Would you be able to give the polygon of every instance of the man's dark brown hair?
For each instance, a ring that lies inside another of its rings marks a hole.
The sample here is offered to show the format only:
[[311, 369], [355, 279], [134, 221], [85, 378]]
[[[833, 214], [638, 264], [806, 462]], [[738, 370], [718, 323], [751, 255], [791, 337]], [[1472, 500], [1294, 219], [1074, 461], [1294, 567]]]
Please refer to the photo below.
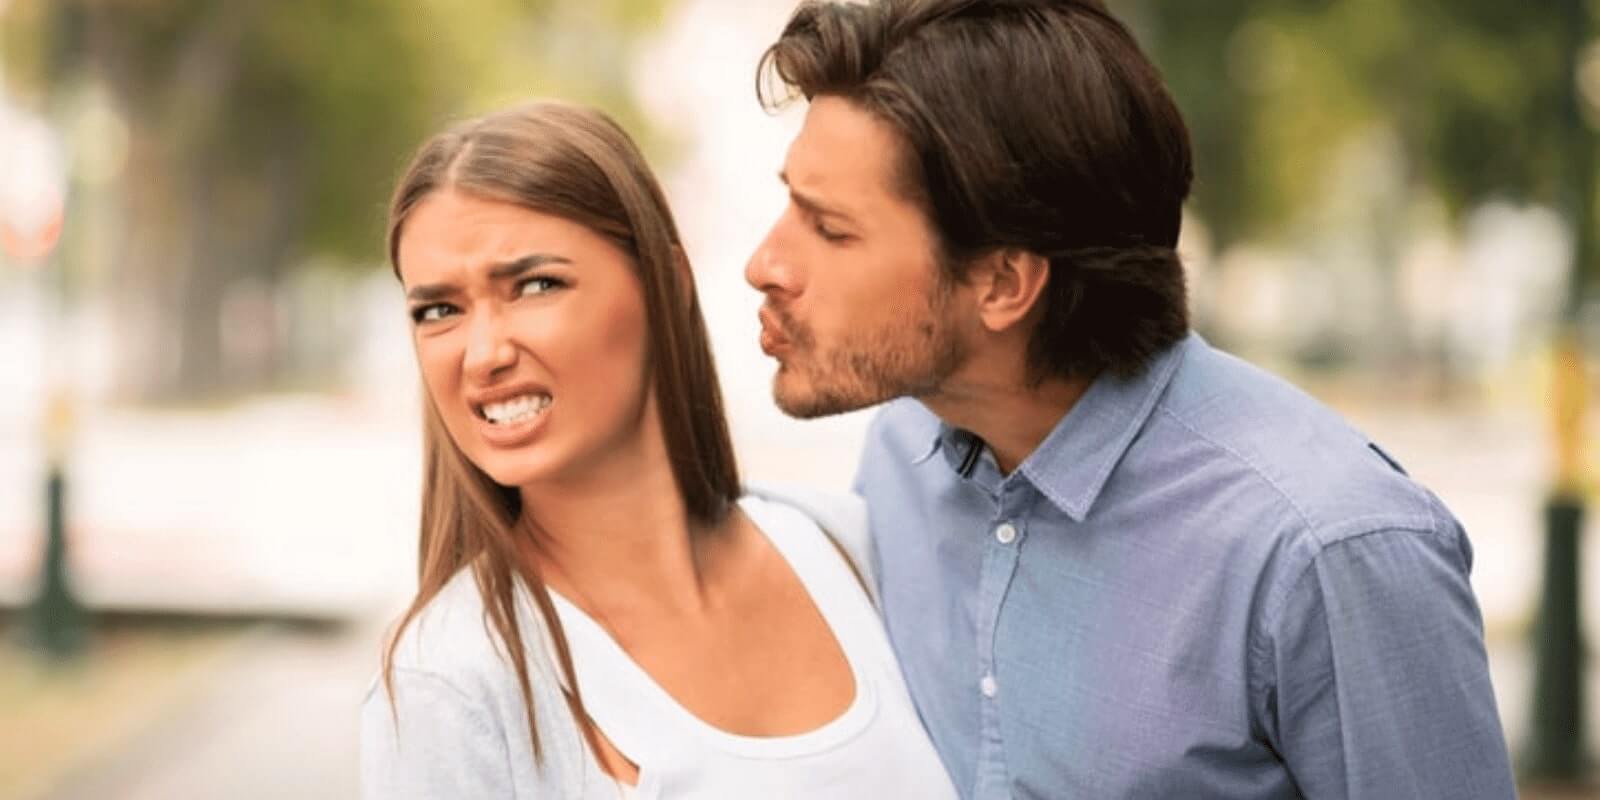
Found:
[[[1137, 373], [1154, 354], [1183, 338], [1188, 329], [1183, 269], [1175, 248], [1193, 173], [1188, 131], [1160, 76], [1126, 27], [1097, 0], [875, 0], [869, 3], [805, 2], [795, 11], [778, 41], [762, 56], [757, 91], [769, 109], [799, 95], [841, 97], [889, 124], [901, 140], [904, 159], [895, 169], [898, 189], [925, 210], [940, 241], [947, 277], [958, 281], [975, 258], [1000, 248], [1019, 247], [1048, 258], [1051, 268], [1041, 319], [1030, 340], [1028, 358], [1034, 379]], [[788, 92], [771, 91], [773, 76]]]

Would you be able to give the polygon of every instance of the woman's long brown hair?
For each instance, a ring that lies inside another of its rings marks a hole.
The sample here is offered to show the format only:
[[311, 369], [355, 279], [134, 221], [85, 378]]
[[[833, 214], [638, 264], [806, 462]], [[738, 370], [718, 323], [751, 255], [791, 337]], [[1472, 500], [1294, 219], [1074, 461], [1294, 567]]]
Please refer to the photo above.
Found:
[[[596, 110], [545, 101], [502, 111], [451, 128], [424, 143], [396, 187], [389, 213], [388, 253], [398, 278], [398, 247], [409, 212], [432, 193], [447, 189], [576, 221], [611, 240], [630, 256], [643, 289], [650, 370], [673, 475], [693, 527], [706, 529], [723, 519], [740, 493], [739, 479], [708, 337], [676, 226], [661, 189], [632, 140], [612, 120]], [[485, 616], [518, 677], [536, 762], [543, 761], [523, 637], [516, 614], [517, 583], [526, 587], [555, 647], [558, 666], [569, 679], [568, 704], [592, 748], [598, 746], [573, 679], [570, 650], [537, 567], [525, 557], [527, 529], [518, 489], [498, 484], [465, 457], [442, 422], [431, 396], [424, 407], [424, 473], [420, 531], [418, 592], [388, 641], [382, 661], [385, 686], [393, 706], [393, 659], [403, 632], [459, 570], [470, 567], [484, 602]]]

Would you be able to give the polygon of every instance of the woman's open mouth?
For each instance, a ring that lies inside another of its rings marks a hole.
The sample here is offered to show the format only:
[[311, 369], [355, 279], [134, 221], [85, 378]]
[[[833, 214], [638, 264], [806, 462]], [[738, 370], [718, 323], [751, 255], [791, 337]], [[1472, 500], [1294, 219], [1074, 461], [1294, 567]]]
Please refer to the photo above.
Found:
[[540, 392], [527, 394], [501, 401], [473, 405], [473, 412], [480, 422], [480, 430], [483, 436], [490, 444], [503, 447], [518, 446], [531, 441], [548, 419], [553, 401], [552, 395]]

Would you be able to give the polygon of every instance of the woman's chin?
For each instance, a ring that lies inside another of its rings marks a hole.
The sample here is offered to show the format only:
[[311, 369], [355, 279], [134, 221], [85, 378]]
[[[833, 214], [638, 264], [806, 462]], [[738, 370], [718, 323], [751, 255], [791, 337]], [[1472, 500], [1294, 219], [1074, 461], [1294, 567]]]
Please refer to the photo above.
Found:
[[488, 458], [474, 460], [476, 466], [493, 481], [500, 485], [513, 488], [519, 488], [549, 480], [553, 474], [553, 466], [543, 459], [532, 453], [502, 453], [494, 453]]
[[540, 483], [548, 478], [549, 473], [542, 469], [530, 469], [523, 465], [483, 471], [496, 483], [510, 488], [519, 488]]

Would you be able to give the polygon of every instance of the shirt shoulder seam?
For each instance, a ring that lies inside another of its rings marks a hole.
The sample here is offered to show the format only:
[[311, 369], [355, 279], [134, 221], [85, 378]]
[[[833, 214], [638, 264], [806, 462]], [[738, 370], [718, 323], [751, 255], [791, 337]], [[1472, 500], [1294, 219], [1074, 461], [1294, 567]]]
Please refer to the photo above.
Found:
[[[1340, 768], [1339, 774], [1342, 778], [1348, 775], [1348, 761], [1349, 748], [1343, 723], [1342, 709], [1339, 702], [1335, 701], [1332, 705], [1333, 713], [1339, 734], [1339, 751], [1338, 755]], [[1331, 641], [1332, 636], [1325, 597], [1320, 601], [1323, 635]], [[1330, 669], [1330, 678], [1332, 685], [1332, 691], [1338, 696], [1340, 684], [1342, 678], [1337, 669]], [[1319, 549], [1318, 556], [1323, 551]], [[1314, 557], [1311, 563], [1315, 563]], [[1282, 733], [1280, 729], [1280, 738]]]
[[1195, 437], [1227, 454], [1248, 468], [1250, 472], [1272, 489], [1293, 511], [1307, 531], [1314, 532], [1318, 526], [1306, 509], [1301, 506], [1290, 493], [1261, 468], [1258, 464], [1235, 449], [1200, 431], [1181, 416], [1164, 405], [1157, 405], [1157, 411]]
[[1268, 597], [1257, 620], [1251, 624], [1252, 632], [1248, 635], [1249, 673], [1247, 683], [1251, 697], [1258, 699], [1271, 689], [1274, 684], [1262, 676], [1263, 660], [1267, 658], [1266, 643], [1276, 631], [1284, 610], [1296, 588], [1303, 584], [1325, 554], [1344, 545], [1386, 534], [1415, 534], [1434, 535], [1436, 531], [1432, 524], [1438, 518], [1430, 512], [1428, 525], [1391, 524], [1396, 520], [1388, 515], [1373, 515], [1346, 521], [1347, 524], [1380, 519], [1390, 524], [1376, 525], [1329, 541], [1313, 534], [1315, 549], [1305, 559], [1305, 563], [1294, 568], [1293, 573], [1277, 581], [1268, 590]]
[[[1435, 534], [1434, 530], [1416, 526], [1385, 525], [1372, 527], [1366, 530], [1326, 542], [1316, 538], [1316, 550], [1308, 556], [1305, 563], [1297, 567], [1292, 575], [1275, 583], [1283, 589], [1271, 589], [1256, 630], [1250, 638], [1249, 650], [1252, 654], [1252, 662], [1265, 657], [1264, 644], [1270, 630], [1275, 632], [1289, 597], [1297, 587], [1304, 583], [1325, 554], [1344, 545], [1385, 534]], [[1264, 692], [1271, 688], [1269, 682], [1261, 682], [1252, 690], [1252, 694]], [[1257, 672], [1257, 667], [1252, 663], [1251, 672]]]
[[[1306, 559], [1306, 563], [1297, 568], [1293, 578], [1283, 582], [1285, 589], [1279, 595], [1284, 598], [1305, 580], [1305, 576], [1315, 568], [1322, 557], [1330, 551], [1351, 543], [1368, 539], [1374, 536], [1386, 534], [1419, 534], [1432, 535], [1436, 532], [1430, 527], [1387, 524], [1372, 527], [1328, 541], [1316, 537], [1316, 549]], [[1367, 519], [1393, 520], [1393, 517], [1374, 515], [1370, 517], [1351, 519], [1350, 524]], [[1271, 624], [1276, 625], [1277, 619], [1272, 619]]]

